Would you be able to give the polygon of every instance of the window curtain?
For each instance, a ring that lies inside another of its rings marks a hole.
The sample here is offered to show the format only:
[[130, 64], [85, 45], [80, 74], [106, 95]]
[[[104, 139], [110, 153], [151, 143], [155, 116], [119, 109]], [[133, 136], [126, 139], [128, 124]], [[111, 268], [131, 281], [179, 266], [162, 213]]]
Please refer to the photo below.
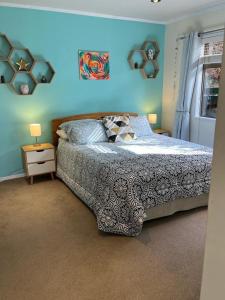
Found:
[[195, 89], [197, 78], [198, 72], [199, 60], [201, 52], [201, 39], [197, 33], [192, 32], [186, 35], [184, 40], [183, 51], [181, 66], [181, 76], [179, 93], [177, 103], [175, 122], [173, 133], [173, 137], [184, 140], [190, 141], [190, 121], [191, 109], [194, 96]]

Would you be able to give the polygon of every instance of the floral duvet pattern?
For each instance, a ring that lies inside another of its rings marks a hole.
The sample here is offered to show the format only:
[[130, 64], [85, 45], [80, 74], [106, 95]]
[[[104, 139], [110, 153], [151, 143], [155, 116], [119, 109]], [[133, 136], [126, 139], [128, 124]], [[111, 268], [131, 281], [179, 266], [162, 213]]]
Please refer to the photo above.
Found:
[[127, 143], [100, 143], [91, 145], [76, 145], [60, 140], [57, 153], [57, 174], [94, 212], [97, 218], [98, 227], [101, 231], [131, 236], [136, 236], [141, 232], [145, 215], [145, 210], [153, 207], [162, 205], [177, 198], [195, 197], [208, 192], [210, 187], [211, 170], [212, 150], [209, 148], [175, 139], [153, 134], [151, 138], [140, 139]]

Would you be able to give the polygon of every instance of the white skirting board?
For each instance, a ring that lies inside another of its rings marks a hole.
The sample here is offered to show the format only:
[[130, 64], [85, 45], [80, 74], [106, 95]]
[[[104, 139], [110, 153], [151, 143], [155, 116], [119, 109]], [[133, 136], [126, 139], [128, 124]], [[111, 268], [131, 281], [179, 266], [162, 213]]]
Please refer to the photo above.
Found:
[[19, 178], [25, 177], [25, 173], [20, 173], [22, 174], [17, 174], [4, 177], [0, 177], [0, 182], [6, 181], [7, 180], [11, 180]]

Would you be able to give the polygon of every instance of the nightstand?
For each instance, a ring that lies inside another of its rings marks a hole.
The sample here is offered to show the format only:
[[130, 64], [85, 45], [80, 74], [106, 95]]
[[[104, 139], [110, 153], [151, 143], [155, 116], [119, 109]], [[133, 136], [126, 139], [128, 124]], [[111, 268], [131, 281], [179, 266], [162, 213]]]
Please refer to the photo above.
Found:
[[163, 135], [168, 136], [170, 136], [170, 134], [168, 130], [160, 129], [156, 129], [155, 128], [154, 133]]
[[55, 149], [53, 145], [48, 143], [44, 143], [46, 144], [34, 145], [26, 145], [22, 147], [23, 156], [24, 164], [24, 168], [26, 172], [26, 176], [30, 178], [30, 184], [33, 184], [33, 176], [39, 175], [42, 174], [51, 173], [51, 178], [54, 179], [54, 174], [53, 174], [56, 170], [55, 153]]

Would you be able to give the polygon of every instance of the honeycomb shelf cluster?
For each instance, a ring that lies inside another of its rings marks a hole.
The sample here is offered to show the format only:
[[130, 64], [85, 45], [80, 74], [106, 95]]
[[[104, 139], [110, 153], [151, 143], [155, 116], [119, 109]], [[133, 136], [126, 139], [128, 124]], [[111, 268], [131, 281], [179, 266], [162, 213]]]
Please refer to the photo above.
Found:
[[141, 73], [145, 79], [152, 79], [156, 78], [159, 72], [159, 65], [157, 61], [158, 56], [160, 52], [159, 46], [157, 42], [157, 41], [148, 40], [143, 43], [141, 47], [131, 50], [128, 57], [128, 61], [130, 65], [131, 69], [135, 69], [140, 70]]
[[[51, 82], [55, 74], [54, 70], [50, 63], [44, 60], [35, 59], [31, 52], [26, 48], [22, 48], [14, 47], [10, 40], [8, 39], [6, 35], [0, 33], [0, 84], [7, 84], [16, 94], [21, 95], [25, 95], [21, 93], [21, 85], [27, 84], [29, 88], [29, 91], [27, 95], [32, 95], [38, 84], [46, 84]], [[17, 63], [21, 58], [27, 63], [27, 67], [26, 71], [20, 71]]]

